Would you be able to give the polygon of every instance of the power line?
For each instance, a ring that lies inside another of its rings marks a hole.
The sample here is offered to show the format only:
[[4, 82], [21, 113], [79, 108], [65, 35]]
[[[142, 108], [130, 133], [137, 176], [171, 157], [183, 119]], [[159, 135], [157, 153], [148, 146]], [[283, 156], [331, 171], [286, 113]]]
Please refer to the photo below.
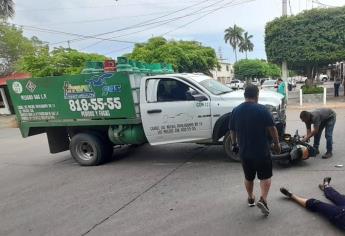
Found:
[[101, 54], [108, 55], [111, 53], [118, 52], [131, 48], [131, 46], [126, 47], [122, 48], [109, 51], [108, 51], [104, 53]]
[[315, 3], [322, 6], [327, 7], [333, 8], [337, 6], [335, 6], [322, 3], [318, 0], [312, 0], [312, 3]]
[[[210, 13], [210, 14], [214, 12], [215, 10], [219, 10], [220, 8], [224, 8], [232, 6], [228, 4], [231, 4], [235, 1], [233, 0], [234, 1], [225, 4], [220, 7], [213, 9], [205, 11], [195, 12], [191, 14], [186, 15], [181, 17], [177, 17], [174, 19], [179, 19], [183, 18], [187, 16], [191, 16], [206, 13]], [[134, 34], [142, 32], [149, 30], [153, 28], [156, 28], [167, 23], [169, 23], [174, 20], [170, 20], [172, 21], [167, 21], [164, 23], [151, 28], [146, 28], [142, 30], [129, 33], [121, 35], [114, 37], [112, 37], [112, 39], [119, 38], [124, 36], [128, 36]]]
[[[71, 24], [85, 24], [97, 22], [109, 21], [117, 19], [130, 18], [138, 18], [144, 16], [160, 15], [161, 14], [166, 12], [152, 12], [154, 13], [141, 14], [139, 15], [122, 16], [112, 17], [95, 19], [91, 20], [84, 20], [72, 21], [58, 22], [46, 23], [48, 24], [32, 25], [33, 26], [38, 26], [36, 27], [45, 26], [51, 26]], [[171, 12], [172, 11], [167, 11], [167, 12]]]
[[[90, 39], [94, 39], [110, 41], [124, 43], [129, 43], [133, 44], [137, 43], [137, 42], [122, 40], [109, 39], [97, 37], [89, 35], [84, 35], [80, 34], [72, 33], [61, 31], [46, 29], [36, 27], [32, 26], [23, 25], [13, 24], [14, 25], [24, 28], [27, 30], [35, 31], [39, 32], [55, 34], [61, 34], [71, 36], [76, 36], [81, 38]], [[63, 42], [72, 42], [69, 40], [65, 41]]]
[[[232, 1], [227, 3], [215, 9], [209, 11], [205, 14], [200, 17], [197, 18], [189, 22], [178, 27], [165, 33], [160, 35], [163, 36], [169, 33], [173, 32], [190, 24], [194, 23], [194, 22], [199, 20], [215, 12], [225, 8], [228, 7], [244, 4], [249, 2], [256, 1], [254, 0], [247, 0], [236, 3], [234, 3], [235, 0]], [[114, 51], [111, 51], [106, 54], [113, 52]], [[126, 49], [131, 47], [126, 47], [128, 48], [123, 48]]]
[[[180, 9], [167, 14], [141, 22], [140, 23], [125, 27], [121, 28], [111, 31], [105, 32], [100, 34], [90, 35], [96, 37], [105, 35], [126, 30], [140, 27], [152, 24], [156, 24], [151, 22], [165, 17], [166, 17], [188, 9], [193, 7], [204, 3], [209, 1], [211, 0], [204, 0], [202, 1], [197, 3]], [[71, 42], [83, 40], [80, 38], [81, 37], [69, 40]], [[64, 41], [53, 43], [51, 44], [58, 44], [66, 42], [66, 40]]]
[[[180, 19], [195, 15], [204, 13], [206, 11], [200, 12], [200, 9], [197, 10], [192, 12], [185, 15], [169, 19], [161, 21], [155, 22], [155, 24], [157, 23], [161, 23], [162, 21], [162, 24], [156, 25], [156, 26], [137, 31], [122, 35], [108, 38], [111, 39], [112, 39], [130, 35], [138, 33], [152, 29], [166, 24]], [[207, 9], [224, 1], [226, 0], [221, 0], [202, 8], [205, 9]], [[96, 45], [102, 42], [102, 40], [99, 41], [82, 48], [81, 50], [83, 50]], [[211, 11], [213, 10], [208, 10]]]
[[[40, 8], [36, 9], [30, 8], [20, 8], [15, 11], [21, 12], [25, 12], [42, 11], [58, 11], [63, 10], [61, 11], [67, 10], [86, 9], [108, 8], [110, 7], [129, 6], [141, 6], [144, 4], [148, 4], [146, 3], [134, 3], [126, 4], [120, 3], [122, 4], [115, 3], [113, 4], [105, 5], [87, 6], [68, 7], [63, 7], [45, 8]], [[163, 2], [164, 3], [171, 3], [171, 1], [165, 1], [167, 2]], [[195, 1], [183, 1], [186, 2], [197, 2]], [[162, 3], [162, 2], [161, 0], [160, 3]]]
[[[160, 35], [162, 36], [166, 35], [179, 29], [187, 26], [188, 25], [193, 23], [211, 14], [222, 9], [224, 9], [224, 7], [231, 6], [240, 5], [249, 2], [256, 1], [254, 0], [246, 0], [239, 3], [237, 3], [232, 4], [234, 1], [233, 1], [213, 10], [212, 11], [205, 14], [195, 19], [172, 30], [166, 32]], [[230, 5], [231, 3], [232, 5]]]

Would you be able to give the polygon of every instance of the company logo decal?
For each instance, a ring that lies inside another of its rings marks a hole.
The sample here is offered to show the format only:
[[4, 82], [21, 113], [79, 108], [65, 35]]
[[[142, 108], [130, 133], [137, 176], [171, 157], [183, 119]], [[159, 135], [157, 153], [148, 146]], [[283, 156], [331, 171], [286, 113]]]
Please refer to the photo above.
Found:
[[106, 96], [110, 93], [120, 93], [121, 91], [121, 85], [111, 85], [107, 86], [104, 86], [102, 89], [102, 95], [104, 96]]
[[26, 87], [25, 85], [26, 89], [32, 93], [34, 92], [37, 86], [31, 81], [29, 80], [26, 85]]
[[90, 85], [71, 85], [67, 80], [66, 82], [65, 80], [63, 90], [64, 88], [64, 98], [66, 99], [70, 99], [89, 98], [93, 98], [95, 97], [95, 93]]
[[90, 86], [96, 87], [100, 87], [106, 85], [106, 79], [111, 78], [113, 74], [109, 73], [105, 73], [101, 75], [96, 75], [94, 76], [90, 79], [86, 80], [87, 84], [88, 82]]
[[23, 92], [23, 88], [20, 82], [15, 81], [14, 83], [13, 81], [12, 87], [13, 91], [17, 94], [21, 94]]

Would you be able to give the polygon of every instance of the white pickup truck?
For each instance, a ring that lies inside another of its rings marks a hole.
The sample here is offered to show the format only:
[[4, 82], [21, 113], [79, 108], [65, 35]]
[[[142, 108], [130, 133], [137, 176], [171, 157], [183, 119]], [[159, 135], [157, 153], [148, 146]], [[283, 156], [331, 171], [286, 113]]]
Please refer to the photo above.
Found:
[[[233, 91], [226, 86], [211, 78], [205, 75], [185, 74], [171, 74], [173, 75], [155, 76], [142, 78], [140, 96], [140, 108], [142, 123], [148, 142], [152, 145], [164, 144], [182, 142], [188, 142], [204, 144], [216, 144], [223, 143], [226, 154], [234, 160], [238, 160], [238, 156], [231, 152], [231, 142], [228, 125], [231, 112], [235, 107], [244, 101], [244, 90]], [[286, 116], [285, 111], [286, 106], [284, 97], [276, 92], [268, 91], [260, 91], [259, 98], [259, 103], [264, 104], [272, 113], [281, 136], [284, 132]], [[178, 89], [181, 97], [176, 98]], [[255, 116], [252, 121], [255, 122]], [[163, 130], [159, 129], [164, 126]]]
[[[234, 160], [238, 160], [238, 156], [231, 152], [231, 140], [228, 127], [231, 111], [244, 100], [244, 90], [233, 91], [228, 87], [203, 74], [168, 74], [142, 77], [142, 75], [129, 72], [117, 72], [92, 75], [84, 75], [52, 77], [23, 80], [14, 80], [9, 83], [10, 91], [22, 135], [26, 137], [46, 132], [51, 153], [56, 153], [70, 149], [73, 158], [81, 165], [97, 165], [102, 163], [113, 153], [113, 146], [118, 145], [147, 143], [155, 145], [186, 142], [191, 143], [223, 145], [227, 155]], [[259, 103], [263, 104], [271, 111], [280, 135], [284, 135], [285, 123], [285, 100], [282, 95], [272, 91], [260, 91], [259, 98]]]

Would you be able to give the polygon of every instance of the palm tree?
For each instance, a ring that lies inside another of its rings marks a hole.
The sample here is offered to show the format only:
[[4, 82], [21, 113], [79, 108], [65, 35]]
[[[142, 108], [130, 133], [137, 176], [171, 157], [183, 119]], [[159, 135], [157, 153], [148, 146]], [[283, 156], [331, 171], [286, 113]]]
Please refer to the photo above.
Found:
[[14, 4], [13, 0], [0, 0], [0, 19], [4, 19], [11, 18], [13, 17], [15, 12], [14, 8]]
[[242, 35], [244, 31], [243, 29], [235, 24], [233, 27], [230, 27], [225, 30], [225, 34], [224, 37], [225, 43], [229, 42], [229, 43], [232, 47], [234, 51], [235, 55], [236, 63], [237, 61], [237, 52], [236, 50], [240, 43], [243, 39]]
[[253, 35], [248, 35], [248, 32], [245, 32], [244, 35], [243, 40], [240, 42], [239, 47], [239, 51], [241, 52], [245, 52], [246, 56], [246, 60], [247, 58], [247, 52], [253, 51], [254, 45], [251, 41], [250, 39], [253, 38]]

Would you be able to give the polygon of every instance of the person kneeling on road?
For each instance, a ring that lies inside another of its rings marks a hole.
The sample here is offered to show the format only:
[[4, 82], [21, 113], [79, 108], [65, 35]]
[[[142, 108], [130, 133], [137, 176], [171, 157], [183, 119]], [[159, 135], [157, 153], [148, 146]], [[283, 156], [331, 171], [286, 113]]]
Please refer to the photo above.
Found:
[[236, 153], [239, 152], [245, 177], [245, 185], [248, 195], [248, 206], [255, 206], [255, 197], [253, 193], [254, 181], [256, 174], [260, 180], [261, 196], [257, 204], [263, 214], [267, 216], [269, 213], [269, 209], [267, 205], [267, 197], [271, 185], [272, 169], [272, 162], [270, 154], [270, 144], [267, 134], [267, 129], [274, 140], [274, 148], [278, 154], [282, 148], [280, 147], [278, 133], [273, 120], [272, 116], [265, 106], [258, 104], [258, 99], [259, 91], [257, 86], [253, 85], [248, 85], [245, 89], [244, 95], [245, 97], [245, 102], [236, 107], [232, 112], [230, 123], [231, 138], [233, 147], [232, 151]]
[[292, 193], [287, 189], [283, 187], [280, 190], [282, 194], [291, 199], [303, 207], [314, 212], [317, 212], [324, 216], [338, 227], [343, 230], [345, 230], [345, 196], [336, 191], [335, 189], [330, 186], [331, 177], [325, 177], [322, 184], [319, 184], [319, 188], [323, 191], [327, 199], [328, 199], [336, 205], [329, 204], [312, 198], [308, 199], [302, 197], [296, 196], [298, 195]]
[[[306, 111], [302, 111], [300, 114], [300, 119], [306, 124], [307, 134], [302, 140], [304, 142], [308, 141], [312, 137], [314, 136], [314, 148], [316, 149], [316, 153], [319, 154], [319, 145], [321, 136], [324, 128], [325, 128], [325, 137], [327, 141], [327, 151], [322, 157], [323, 159], [332, 158], [333, 140], [333, 131], [336, 121], [336, 113], [332, 109], [326, 108], [320, 108], [310, 112]], [[313, 124], [313, 130], [311, 130], [311, 124]]]

